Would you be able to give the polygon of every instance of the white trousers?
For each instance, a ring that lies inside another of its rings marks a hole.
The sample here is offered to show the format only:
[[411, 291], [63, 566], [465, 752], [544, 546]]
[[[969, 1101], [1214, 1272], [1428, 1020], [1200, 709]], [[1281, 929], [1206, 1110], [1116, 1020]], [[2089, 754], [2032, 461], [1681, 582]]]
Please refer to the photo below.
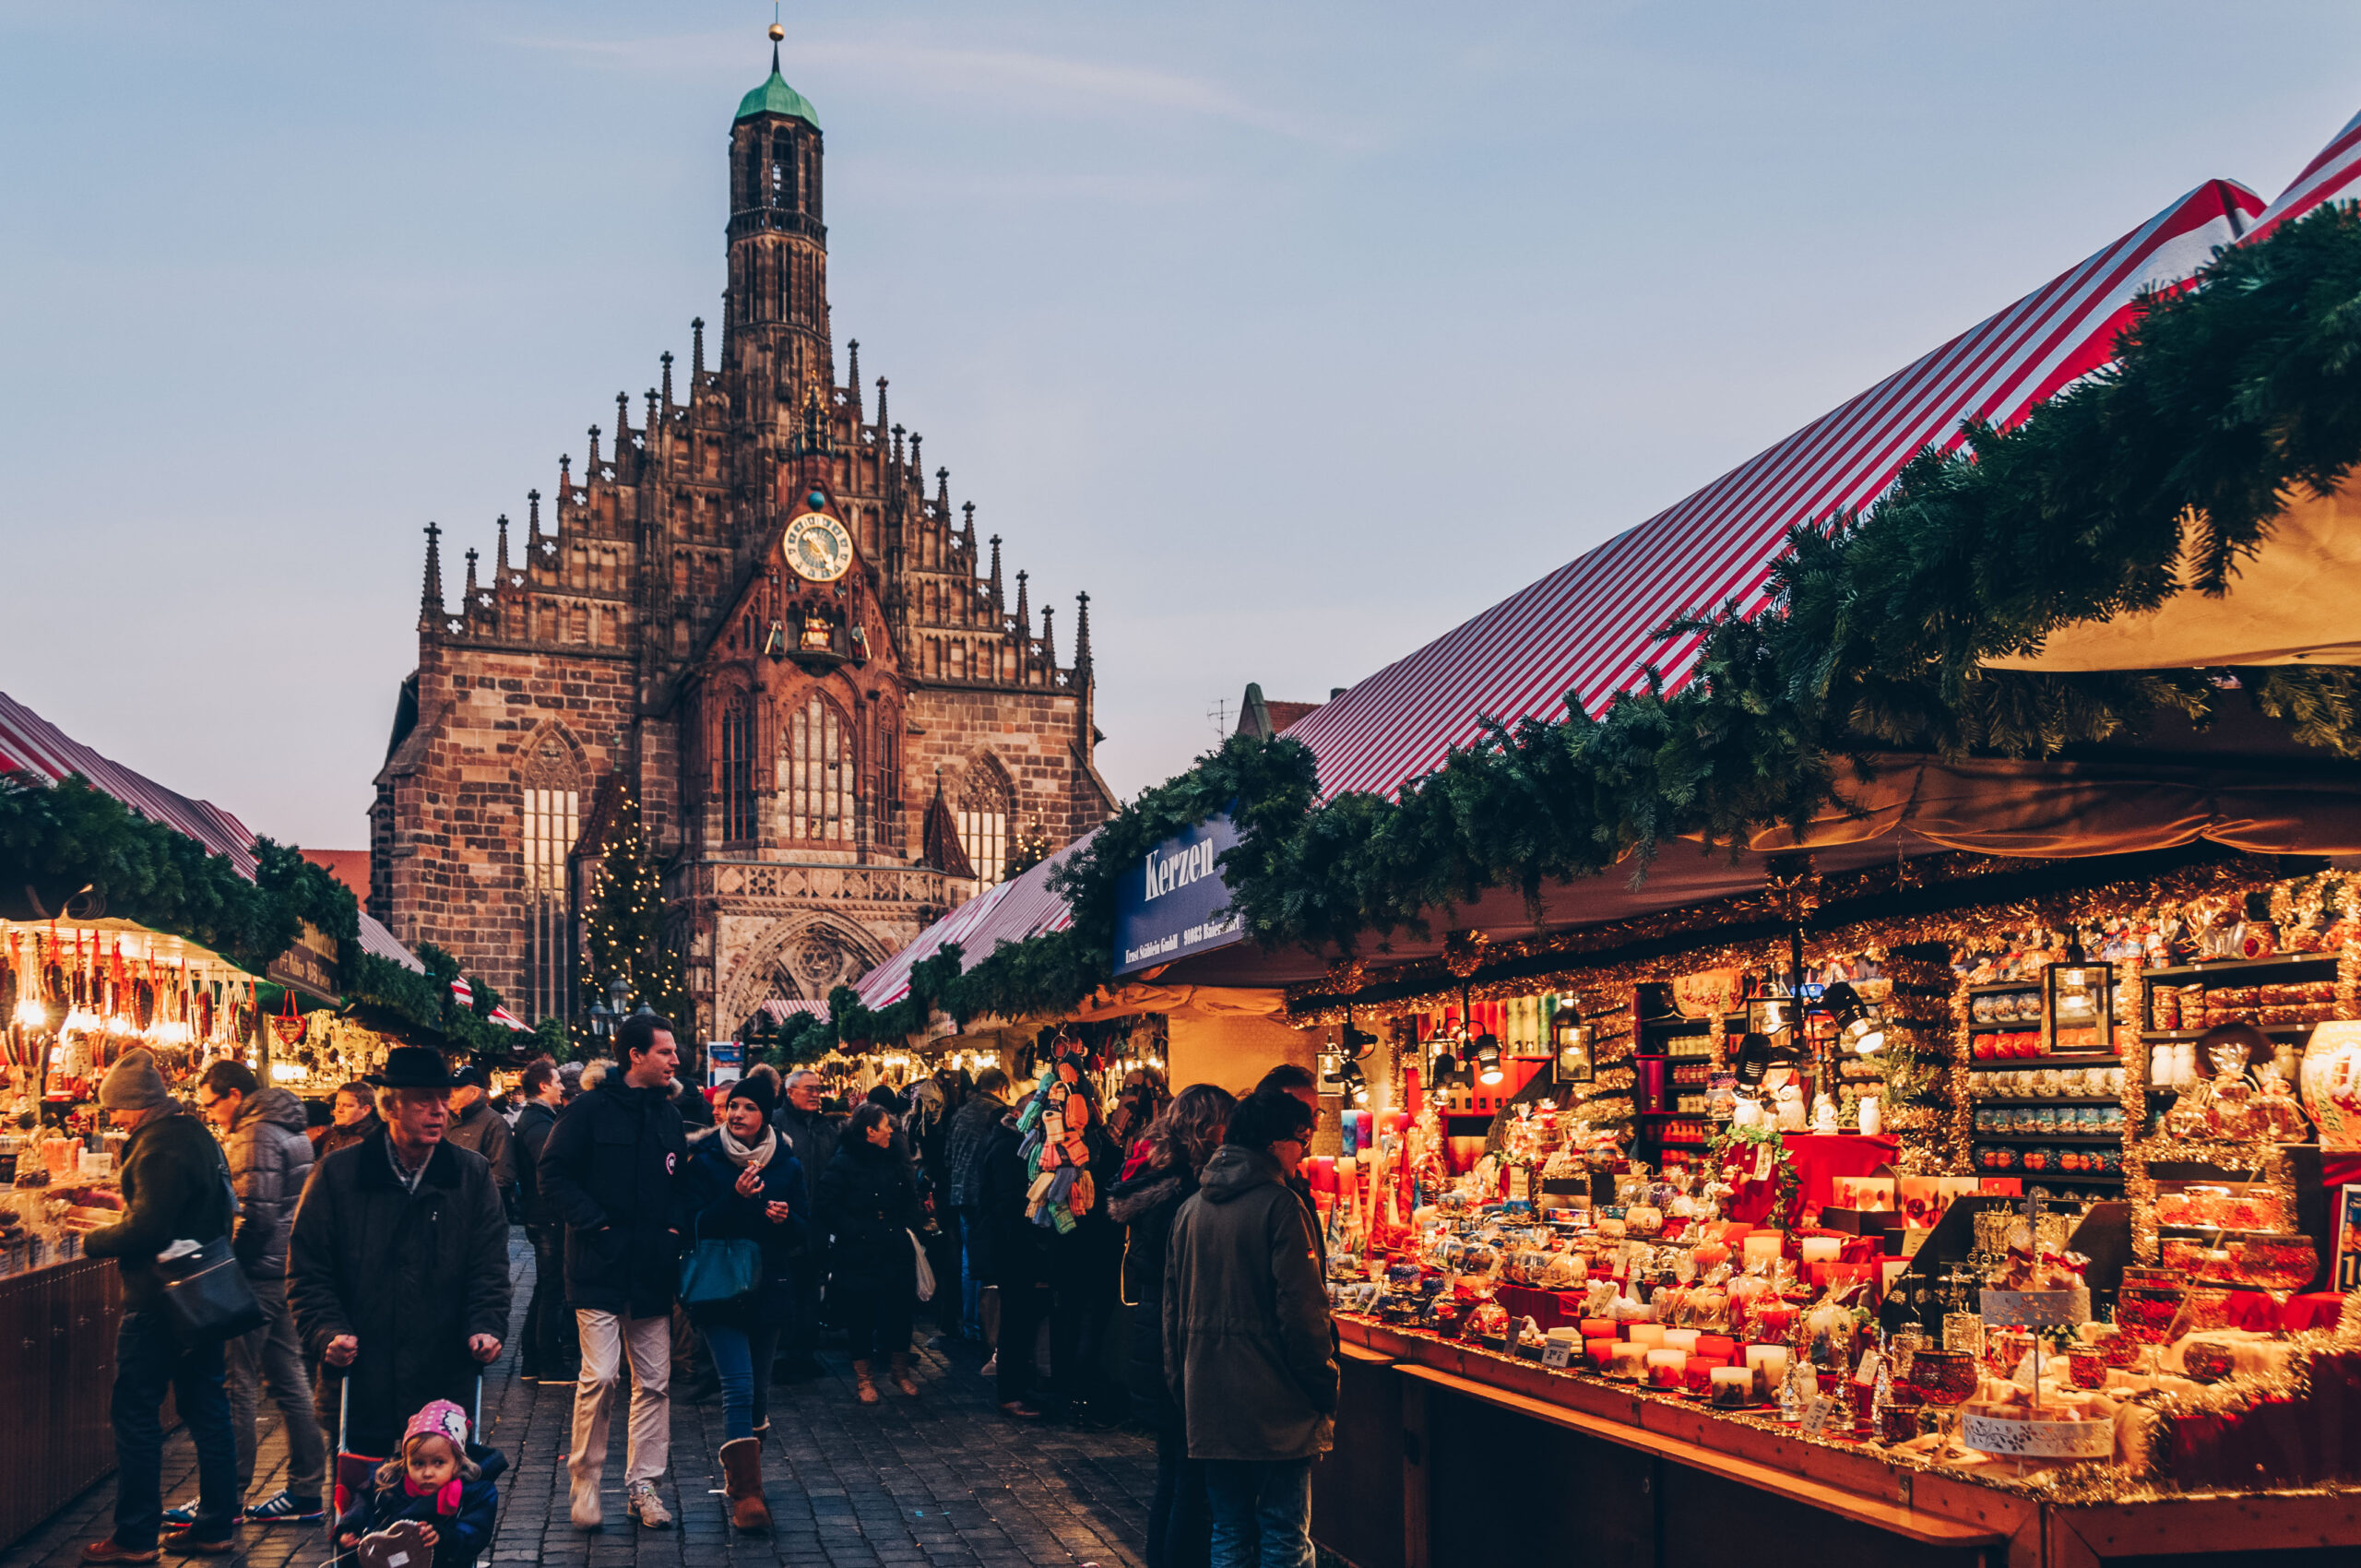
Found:
[[625, 1483], [655, 1479], [666, 1470], [669, 1449], [669, 1378], [672, 1355], [670, 1314], [631, 1319], [602, 1311], [576, 1309], [580, 1348], [580, 1371], [575, 1397], [568, 1468], [574, 1478], [596, 1487], [609, 1447], [610, 1418], [623, 1355], [628, 1352], [632, 1379]]

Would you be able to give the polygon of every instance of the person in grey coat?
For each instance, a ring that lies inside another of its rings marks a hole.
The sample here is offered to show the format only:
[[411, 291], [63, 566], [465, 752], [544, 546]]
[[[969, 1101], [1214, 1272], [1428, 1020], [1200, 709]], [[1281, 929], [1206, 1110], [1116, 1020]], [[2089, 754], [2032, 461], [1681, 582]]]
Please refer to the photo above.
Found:
[[445, 1141], [476, 1153], [491, 1167], [493, 1182], [512, 1208], [518, 1181], [511, 1125], [492, 1107], [488, 1098], [488, 1076], [481, 1067], [471, 1067], [454, 1075], [455, 1086], [450, 1097], [450, 1122], [445, 1134]]
[[1222, 1143], [1200, 1173], [1198, 1194], [1182, 1205], [1174, 1219], [1166, 1265], [1163, 1310], [1166, 1379], [1185, 1424], [1189, 1456], [1204, 1464], [1212, 1520], [1212, 1563], [1220, 1568], [1306, 1568], [1313, 1560], [1309, 1538], [1311, 1464], [1332, 1446], [1339, 1379], [1314, 1218], [1287, 1183], [1311, 1139], [1314, 1112], [1284, 1091], [1262, 1090], [1248, 1098], [1231, 1116]]
[[[259, 1398], [266, 1387], [282, 1417], [289, 1452], [286, 1486], [266, 1500], [246, 1504], [243, 1515], [248, 1524], [316, 1524], [324, 1518], [325, 1437], [316, 1416], [286, 1289], [288, 1245], [295, 1208], [314, 1163], [304, 1106], [287, 1089], [263, 1086], [246, 1064], [232, 1058], [215, 1062], [200, 1078], [196, 1097], [206, 1117], [225, 1133], [225, 1153], [241, 1206], [231, 1242], [268, 1322], [226, 1345], [232, 1431], [236, 1442], [238, 1494], [243, 1498], [253, 1483], [256, 1454], [255, 1425]], [[196, 1505], [195, 1500], [165, 1514], [168, 1526], [195, 1520]]]

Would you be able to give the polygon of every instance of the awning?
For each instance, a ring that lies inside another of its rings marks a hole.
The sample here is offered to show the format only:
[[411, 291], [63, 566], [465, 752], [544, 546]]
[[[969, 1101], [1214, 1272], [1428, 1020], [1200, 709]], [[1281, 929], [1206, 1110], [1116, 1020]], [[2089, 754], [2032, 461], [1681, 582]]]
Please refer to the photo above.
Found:
[[[240, 873], [252, 880], [258, 867], [253, 852], [255, 835], [231, 814], [210, 802], [183, 796], [83, 745], [6, 694], [0, 692], [0, 774], [21, 772], [53, 784], [76, 773], [136, 813], [198, 842], [210, 852], [227, 857]], [[359, 913], [361, 950], [422, 973], [424, 966], [390, 931], [363, 909]]]
[[1596, 714], [1616, 692], [1643, 688], [1651, 664], [1672, 688], [1686, 682], [1699, 639], [1659, 640], [1652, 634], [1675, 615], [1735, 601], [1747, 613], [1761, 608], [1768, 573], [1788, 527], [1869, 504], [1924, 446], [1955, 447], [1962, 422], [1973, 418], [2004, 424], [2111, 357], [2114, 340], [2142, 289], [2188, 278], [2264, 208], [2259, 196], [2226, 180], [2204, 184], [2123, 238], [1662, 513], [1583, 556], [1359, 683], [1286, 731], [1318, 754], [1323, 792], [1389, 790], [1440, 766], [1450, 749], [1479, 738], [1481, 719], [1561, 719], [1569, 690]]
[[1096, 828], [1033, 867], [961, 906], [921, 933], [919, 937], [863, 977], [855, 987], [866, 1007], [881, 1010], [908, 995], [910, 969], [951, 943], [960, 946], [963, 974], [991, 955], [1001, 942], [1019, 942], [1035, 935], [1066, 929], [1073, 922], [1064, 897], [1050, 886], [1050, 873], [1096, 836]]
[[[2240, 561], [2227, 592], [2217, 598], [2184, 591], [2152, 612], [2064, 626], [2050, 634], [2038, 654], [1988, 660], [1993, 667], [2053, 671], [2179, 669], [2249, 665], [2361, 663], [2361, 488], [2349, 483], [2331, 497], [2299, 497], [2285, 507], [2253, 556]], [[2249, 244], [2288, 220], [2361, 193], [2361, 115], [2355, 117], [2302, 171], [2241, 241]], [[2192, 576], [2185, 557], [2179, 577], [2185, 584]]]
[[796, 1015], [811, 1016], [825, 1021], [830, 1017], [830, 1009], [825, 1002], [804, 999], [765, 999], [756, 1011], [775, 1024], [783, 1024], [789, 1016]]

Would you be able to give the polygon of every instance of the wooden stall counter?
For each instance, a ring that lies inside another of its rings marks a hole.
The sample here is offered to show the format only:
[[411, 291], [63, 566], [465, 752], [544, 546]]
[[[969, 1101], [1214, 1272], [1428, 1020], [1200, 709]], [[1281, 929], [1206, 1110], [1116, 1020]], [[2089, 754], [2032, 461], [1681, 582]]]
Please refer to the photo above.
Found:
[[[2029, 1487], [1889, 1455], [1870, 1445], [1812, 1440], [1771, 1421], [1734, 1419], [1686, 1402], [1363, 1319], [1338, 1317], [1349, 1396], [1369, 1407], [1382, 1380], [1396, 1384], [1394, 1420], [1379, 1428], [1339, 1420], [1339, 1450], [1367, 1448], [1347, 1463], [1326, 1462], [1315, 1475], [1315, 1538], [1361, 1568], [1489, 1568], [1553, 1538], [1580, 1543], [1582, 1562], [1655, 1568], [1728, 1556], [1753, 1568], [1959, 1564], [1961, 1568], [2084, 1568], [2114, 1560], [2178, 1558], [2192, 1565], [2217, 1552], [2261, 1568], [2273, 1561], [2310, 1564], [2322, 1550], [2361, 1562], [2361, 1494], [2317, 1491], [2180, 1498], [2110, 1505], [2054, 1503]], [[1390, 1496], [1370, 1468], [1392, 1465], [1398, 1451], [1401, 1483]], [[1399, 1530], [1399, 1553], [1372, 1553], [1370, 1540]], [[1333, 1534], [1347, 1522], [1360, 1556]]]
[[0, 1277], [0, 1408], [7, 1413], [0, 1431], [0, 1545], [3, 1550], [114, 1467], [114, 1452], [109, 1413], [120, 1310], [121, 1274], [112, 1260], [77, 1259]]

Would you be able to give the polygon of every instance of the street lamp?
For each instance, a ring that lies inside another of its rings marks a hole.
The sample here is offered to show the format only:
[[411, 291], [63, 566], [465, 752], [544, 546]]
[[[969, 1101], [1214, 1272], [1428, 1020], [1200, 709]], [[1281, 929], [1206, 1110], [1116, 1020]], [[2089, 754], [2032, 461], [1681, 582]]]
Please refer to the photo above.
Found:
[[594, 1000], [588, 1013], [590, 1032], [604, 1051], [611, 1043], [624, 1015], [623, 1011], [628, 994], [626, 983], [620, 978], [616, 978], [606, 987], [606, 1003]]

